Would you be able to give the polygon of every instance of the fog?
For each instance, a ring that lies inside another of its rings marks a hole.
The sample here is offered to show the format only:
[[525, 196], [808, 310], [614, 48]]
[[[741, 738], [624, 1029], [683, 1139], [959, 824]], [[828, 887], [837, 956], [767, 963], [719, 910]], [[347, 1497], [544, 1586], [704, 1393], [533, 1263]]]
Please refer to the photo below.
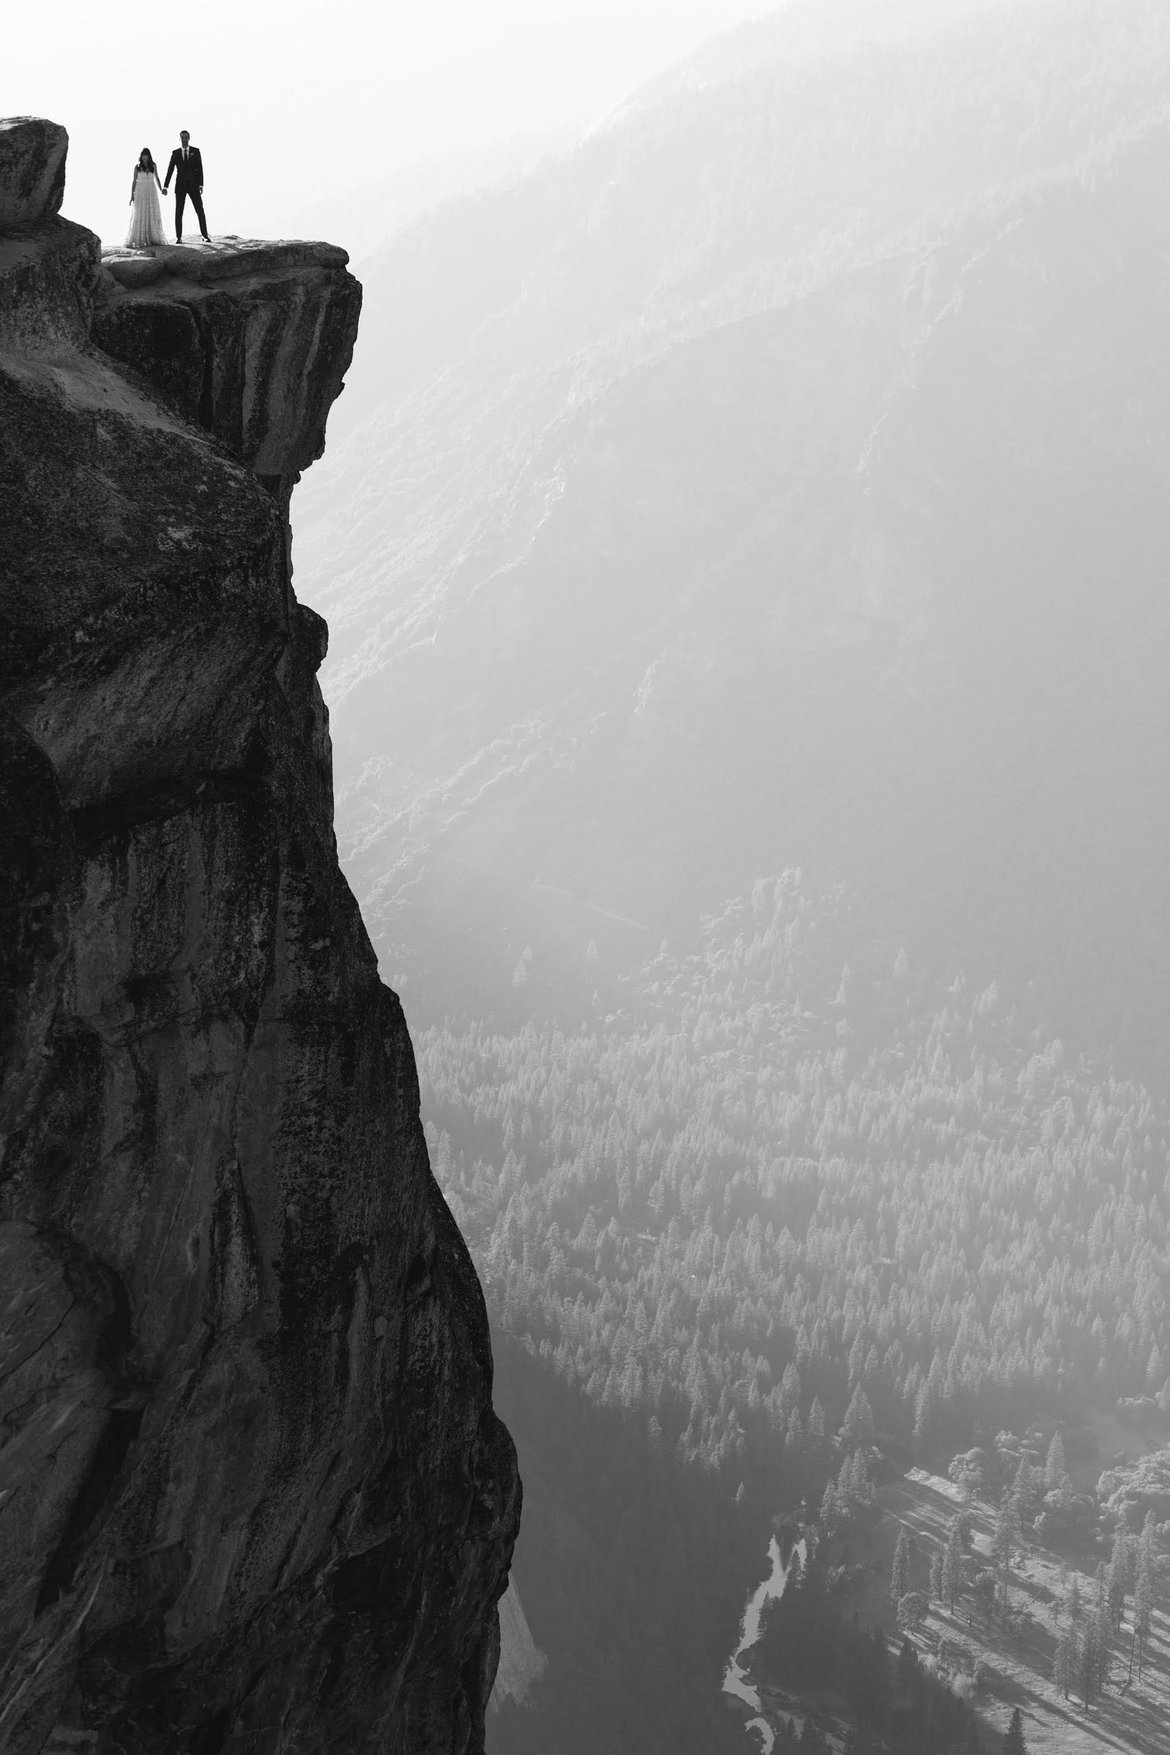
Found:
[[[341, 856], [415, 1036], [435, 1170], [483, 1274], [497, 1337], [497, 1399], [518, 1439], [527, 1494], [494, 1752], [786, 1747], [782, 1715], [748, 1730], [716, 1691], [776, 1519], [814, 1530], [824, 1565], [845, 1568], [847, 1606], [924, 1653], [996, 1740], [1011, 1729], [1007, 1699], [1027, 1700], [1027, 1748], [1163, 1747], [1166, 1664], [1145, 1671], [1131, 1720], [1116, 1634], [1078, 1632], [1077, 1596], [1112, 1542], [1119, 1582], [1146, 1515], [1170, 1519], [1164, 1184], [1170, 1125], [1169, 599], [1170, 370], [1165, 347], [1170, 19], [1157, 5], [867, 6], [828, 0], [745, 25], [657, 74], [567, 148], [504, 187], [417, 218], [366, 263], [362, 335], [324, 455], [294, 498], [296, 588], [331, 624], [322, 685], [331, 708]], [[749, 1683], [823, 1689], [885, 1748], [900, 1748], [868, 1651], [788, 1590], [766, 1622]], [[975, 1748], [980, 1734], [956, 1722], [923, 1746]], [[1097, 1730], [1064, 1717], [1070, 1694], [1104, 1715]]]
[[[359, 351], [322, 460], [297, 495], [297, 584], [333, 629], [323, 683], [335, 709], [340, 835], [389, 975], [428, 1016], [463, 1005], [493, 960], [504, 986], [526, 944], [536, 957], [523, 1006], [551, 998], [592, 939], [616, 973], [757, 877], [797, 866], [858, 888], [894, 943], [913, 933], [931, 959], [1058, 988], [1064, 1024], [1162, 1052], [1161, 832], [1141, 805], [1163, 738], [1160, 685], [1132, 646], [1131, 629], [1162, 630], [1163, 497], [1152, 490], [1164, 435], [1157, 269], [1165, 32], [1157, 12], [893, 8], [879, 54], [858, 54], [876, 15], [849, 7], [799, 9], [728, 36], [636, 95], [584, 141], [504, 192], [445, 208], [369, 264]], [[1102, 649], [1114, 655], [1091, 689], [1083, 677]]]
[[[1170, 593], [1170, 204], [1170, 10], [1162, 0], [802, 0], [764, 15], [725, 2], [289, 7], [280, 15], [212, 0], [193, 31], [130, 13], [20, 16], [9, 107], [48, 112], [72, 131], [67, 213], [116, 238], [132, 154], [188, 127], [205, 154], [211, 231], [320, 233], [354, 249], [365, 290], [360, 338], [324, 451], [292, 496], [295, 589], [331, 631], [320, 683], [331, 718], [339, 857], [411, 1030], [432, 1168], [481, 1274], [495, 1339], [495, 1402], [518, 1442], [526, 1498], [488, 1748], [492, 1755], [741, 1755], [761, 1745], [857, 1751], [1158, 1751], [1170, 1720], [1170, 1203]], [[748, 1652], [741, 1617], [754, 1601], [762, 1632]]]
[[466, 0], [414, 0], [410, 4], [347, 0], [329, 6], [293, 0], [277, 8], [255, 0], [209, 0], [193, 14], [116, 4], [101, 7], [65, 0], [60, 6], [11, 8], [5, 20], [4, 107], [7, 114], [43, 114], [67, 125], [71, 136], [66, 213], [115, 243], [124, 232], [131, 168], [143, 143], [163, 162], [185, 126], [202, 149], [207, 173], [207, 210], [212, 231], [265, 238], [297, 232], [305, 209], [327, 196], [374, 185], [394, 171], [521, 135], [586, 126], [634, 85], [711, 33], [757, 10], [732, 0], [681, 0], [667, 8], [648, 0], [572, 0], [546, 7], [527, 0], [482, 5]]

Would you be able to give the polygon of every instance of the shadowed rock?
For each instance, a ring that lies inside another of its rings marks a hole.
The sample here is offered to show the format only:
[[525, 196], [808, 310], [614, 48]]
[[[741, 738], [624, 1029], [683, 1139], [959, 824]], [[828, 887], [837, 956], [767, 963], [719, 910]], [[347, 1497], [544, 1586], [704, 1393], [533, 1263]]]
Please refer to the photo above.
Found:
[[103, 253], [106, 293], [96, 314], [94, 336], [106, 352], [140, 372], [168, 405], [212, 431], [233, 454], [265, 478], [280, 478], [285, 487], [324, 450], [324, 415], [340, 390], [350, 357], [361, 292], [345, 269], [347, 254], [333, 245], [292, 242], [267, 244], [220, 238], [202, 247], [160, 246], [149, 254], [115, 250]]
[[[322, 447], [325, 419], [352, 351], [361, 291], [328, 245], [222, 246], [203, 277], [184, 251], [141, 291], [102, 272], [97, 240], [46, 207], [42, 221], [0, 241], [0, 812], [6, 827], [0, 880], [0, 1746], [16, 1755], [78, 1744], [96, 1751], [477, 1751], [498, 1648], [496, 1613], [519, 1513], [514, 1451], [490, 1404], [491, 1362], [482, 1291], [426, 1161], [411, 1043], [335, 858], [328, 721], [315, 679], [326, 629], [292, 594], [286, 509], [292, 481]], [[13, 164], [64, 133], [40, 122], [0, 129]]]
[[68, 137], [64, 127], [40, 118], [0, 118], [0, 233], [36, 224], [51, 218], [59, 212], [63, 198]]

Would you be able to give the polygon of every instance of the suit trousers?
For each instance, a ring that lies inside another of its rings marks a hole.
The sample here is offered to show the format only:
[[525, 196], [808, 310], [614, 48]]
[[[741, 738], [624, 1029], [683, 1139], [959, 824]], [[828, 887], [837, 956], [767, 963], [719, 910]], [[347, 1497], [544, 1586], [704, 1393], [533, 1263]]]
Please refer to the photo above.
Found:
[[208, 235], [201, 192], [196, 188], [186, 190], [176, 182], [175, 199], [175, 225], [176, 241], [180, 241], [182, 237], [183, 216], [185, 203], [189, 196], [199, 222], [202, 238], [207, 239]]

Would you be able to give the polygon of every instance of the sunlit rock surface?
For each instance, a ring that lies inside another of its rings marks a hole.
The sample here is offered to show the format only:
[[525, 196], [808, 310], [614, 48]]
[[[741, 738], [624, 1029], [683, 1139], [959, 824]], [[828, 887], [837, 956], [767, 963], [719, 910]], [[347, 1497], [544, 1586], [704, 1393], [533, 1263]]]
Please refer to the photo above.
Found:
[[523, 1608], [516, 1581], [512, 1578], [499, 1606], [501, 1644], [499, 1663], [489, 1705], [494, 1712], [509, 1699], [519, 1706], [525, 1705], [533, 1686], [547, 1669], [547, 1659], [536, 1645]]
[[21, 172], [0, 213], [20, 212], [0, 241], [0, 821], [0, 1717], [4, 1751], [458, 1751], [479, 1749], [498, 1648], [497, 1615], [520, 1507], [513, 1449], [490, 1404], [491, 1363], [482, 1292], [427, 1164], [411, 1043], [335, 859], [328, 722], [315, 679], [326, 628], [291, 592], [286, 502], [295, 475], [318, 455], [355, 336], [360, 290], [331, 246], [218, 242], [210, 251], [170, 250], [146, 284], [87, 232], [58, 219], [64, 131], [36, 122], [0, 126], [0, 165]]

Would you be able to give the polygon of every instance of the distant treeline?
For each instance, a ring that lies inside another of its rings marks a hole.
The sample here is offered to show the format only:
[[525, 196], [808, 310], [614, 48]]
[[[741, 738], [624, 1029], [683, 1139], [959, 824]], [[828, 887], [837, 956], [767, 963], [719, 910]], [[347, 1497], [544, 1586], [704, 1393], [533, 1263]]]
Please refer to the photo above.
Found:
[[998, 1428], [1022, 1429], [1044, 1408], [1067, 1416], [1086, 1398], [1156, 1394], [1165, 1386], [1168, 1116], [1142, 1085], [1072, 1055], [1030, 1023], [997, 984], [920, 977], [895, 946], [883, 967], [851, 970], [835, 960], [845, 899], [815, 896], [793, 874], [756, 888], [708, 923], [700, 950], [684, 959], [661, 953], [615, 1015], [580, 1030], [431, 1030], [421, 1040], [420, 1065], [437, 1175], [471, 1244], [502, 1330], [525, 1339], [550, 1370], [600, 1404], [636, 1413], [663, 1444], [773, 1505], [823, 1479], [830, 1443], [858, 1389], [865, 1393], [878, 1437], [939, 1456]]

